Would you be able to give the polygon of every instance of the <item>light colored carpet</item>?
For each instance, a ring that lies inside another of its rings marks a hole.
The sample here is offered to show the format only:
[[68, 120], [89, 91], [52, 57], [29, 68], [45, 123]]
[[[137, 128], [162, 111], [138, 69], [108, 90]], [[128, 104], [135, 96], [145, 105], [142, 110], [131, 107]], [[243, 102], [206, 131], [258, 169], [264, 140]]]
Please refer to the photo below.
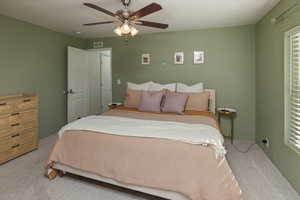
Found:
[[[43, 165], [56, 139], [54, 135], [41, 140], [39, 150], [32, 152], [0, 166], [0, 200], [136, 200], [159, 199], [140, 194], [133, 193], [126, 190], [118, 189], [84, 180], [71, 176], [67, 176], [50, 181], [43, 176]], [[236, 151], [231, 145], [227, 143], [228, 155], [228, 159], [234, 173], [243, 191], [245, 200], [296, 200], [300, 199], [296, 192], [274, 166], [271, 162], [256, 144], [249, 153], [243, 154]], [[238, 141], [237, 144], [241, 149], [245, 149], [249, 143]]]

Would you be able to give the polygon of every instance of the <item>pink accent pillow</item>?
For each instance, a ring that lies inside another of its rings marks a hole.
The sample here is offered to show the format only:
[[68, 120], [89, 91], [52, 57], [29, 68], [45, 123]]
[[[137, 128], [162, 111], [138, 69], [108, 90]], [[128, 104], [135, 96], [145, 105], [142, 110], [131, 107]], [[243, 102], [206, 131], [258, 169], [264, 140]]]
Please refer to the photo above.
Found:
[[[188, 97], [185, 108], [185, 111], [208, 111], [209, 109], [209, 104], [210, 92], [204, 91], [206, 92], [192, 93], [185, 93], [181, 92], [177, 93], [168, 91], [167, 94], [183, 94], [188, 95]], [[164, 102], [163, 100], [162, 105]]]
[[181, 114], [183, 114], [188, 97], [188, 95], [187, 94], [173, 93], [167, 93], [164, 98], [162, 106], [162, 112], [171, 112]]
[[137, 90], [135, 90], [127, 89], [126, 99], [124, 105], [125, 107], [134, 108], [138, 108], [140, 103], [140, 101], [142, 94], [143, 91]]
[[161, 109], [161, 104], [162, 98], [164, 94], [164, 92], [143, 92], [141, 96], [140, 104], [138, 109], [141, 111], [152, 112], [161, 112], [160, 107]]
[[189, 98], [188, 98], [185, 110], [190, 111], [208, 111], [209, 109], [209, 101], [210, 93], [208, 92], [202, 92], [198, 93], [185, 93], [189, 95]]

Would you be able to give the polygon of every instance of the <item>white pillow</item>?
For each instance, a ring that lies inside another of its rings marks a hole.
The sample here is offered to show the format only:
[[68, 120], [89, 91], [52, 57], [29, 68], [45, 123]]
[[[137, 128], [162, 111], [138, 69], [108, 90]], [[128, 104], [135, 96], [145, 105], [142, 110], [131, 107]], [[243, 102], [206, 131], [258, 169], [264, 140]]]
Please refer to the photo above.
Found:
[[137, 84], [129, 82], [127, 82], [127, 89], [136, 90], [140, 90], [147, 91], [149, 87], [150, 84], [153, 83], [152, 81], [150, 82], [143, 83], [141, 84]]
[[177, 83], [177, 87], [176, 91], [178, 92], [189, 93], [196, 93], [203, 92], [204, 90], [203, 83], [198, 83], [191, 86], [189, 86], [185, 84], [181, 83]]
[[166, 89], [170, 91], [175, 92], [176, 88], [176, 83], [166, 84], [165, 85], [157, 83], [152, 82], [152, 83], [149, 84], [149, 86], [148, 90], [151, 91], [160, 91]]

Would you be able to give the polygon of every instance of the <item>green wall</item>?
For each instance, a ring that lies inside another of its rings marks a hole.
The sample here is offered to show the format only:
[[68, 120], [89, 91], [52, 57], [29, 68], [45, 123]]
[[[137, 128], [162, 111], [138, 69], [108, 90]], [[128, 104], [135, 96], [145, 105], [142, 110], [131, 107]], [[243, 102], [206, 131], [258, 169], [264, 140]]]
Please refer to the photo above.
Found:
[[295, 2], [297, 0], [282, 0], [274, 9], [257, 24], [256, 29], [256, 113], [256, 137], [257, 141], [261, 141], [264, 137], [268, 137], [270, 140], [270, 148], [268, 149], [262, 147], [271, 159], [284, 175], [296, 189], [300, 194], [300, 156], [298, 155], [284, 144], [284, 33], [295, 26], [300, 24], [300, 11], [299, 7], [284, 17], [284, 19], [276, 24], [271, 24], [270, 19], [277, 16]]
[[66, 99], [62, 91], [66, 89], [67, 65], [67, 46], [69, 45], [83, 48], [87, 46], [87, 41], [80, 39], [74, 38], [58, 33], [37, 26], [0, 15], [0, 95], [4, 95], [22, 93], [35, 93], [39, 95], [40, 101], [39, 126], [40, 124], [40, 138], [55, 133], [66, 121]]
[[[238, 138], [249, 139], [254, 139], [255, 121], [255, 85], [254, 87], [255, 75], [255, 29], [254, 25], [244, 26], [192, 31], [172, 32], [139, 35], [126, 44], [122, 38], [118, 37], [96, 39], [104, 42], [104, 47], [108, 48], [112, 48], [113, 59], [112, 63], [113, 71], [113, 97], [114, 101], [124, 101], [127, 80], [138, 83], [153, 80], [161, 83], [178, 82], [183, 82], [189, 84], [200, 82], [205, 83], [205, 88], [215, 88], [217, 91], [217, 104], [220, 106], [228, 106], [237, 108], [238, 112], [236, 120], [235, 133]], [[201, 50], [205, 51], [205, 64], [197, 65], [193, 65], [193, 50]], [[185, 65], [173, 65], [174, 51], [183, 51], [185, 54]], [[141, 65], [141, 53], [151, 53], [151, 65]], [[116, 79], [121, 79], [122, 83], [120, 86], [116, 84]], [[223, 123], [227, 129], [228, 121]], [[92, 47], [92, 41], [90, 41], [90, 47]]]

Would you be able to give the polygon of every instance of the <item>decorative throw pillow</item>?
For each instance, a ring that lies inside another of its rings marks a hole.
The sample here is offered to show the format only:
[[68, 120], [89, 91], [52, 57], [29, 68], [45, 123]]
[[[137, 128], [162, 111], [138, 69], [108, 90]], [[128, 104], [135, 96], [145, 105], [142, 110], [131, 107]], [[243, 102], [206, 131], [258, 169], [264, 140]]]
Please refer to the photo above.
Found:
[[149, 84], [149, 86], [148, 90], [151, 91], [157, 91], [168, 90], [170, 91], [175, 92], [176, 88], [176, 83], [166, 84], [162, 85], [164, 84], [155, 83], [153, 82]]
[[134, 108], [138, 108], [140, 104], [141, 94], [142, 96], [143, 91], [139, 90], [135, 90], [127, 89], [126, 99], [125, 100], [124, 105], [125, 107]]
[[189, 95], [186, 106], [185, 110], [192, 111], [208, 111], [209, 107], [209, 101], [210, 93], [208, 92], [202, 92], [198, 93], [183, 93]]
[[161, 109], [161, 104], [162, 98], [164, 94], [164, 92], [143, 92], [141, 96], [140, 104], [138, 108], [140, 111], [153, 112], [161, 112], [160, 107]]
[[162, 104], [162, 112], [171, 112], [181, 114], [183, 114], [188, 97], [188, 95], [187, 94], [175, 93], [169, 93], [165, 94], [163, 103]]
[[129, 82], [127, 84], [127, 89], [133, 90], [137, 90], [148, 91], [149, 87], [149, 85], [153, 83], [151, 80], [150, 82], [146, 82], [141, 84], [137, 84]]
[[196, 93], [203, 92], [204, 90], [203, 83], [198, 83], [191, 86], [189, 86], [185, 84], [181, 83], [177, 83], [177, 87], [176, 91], [178, 92], [191, 93]]

